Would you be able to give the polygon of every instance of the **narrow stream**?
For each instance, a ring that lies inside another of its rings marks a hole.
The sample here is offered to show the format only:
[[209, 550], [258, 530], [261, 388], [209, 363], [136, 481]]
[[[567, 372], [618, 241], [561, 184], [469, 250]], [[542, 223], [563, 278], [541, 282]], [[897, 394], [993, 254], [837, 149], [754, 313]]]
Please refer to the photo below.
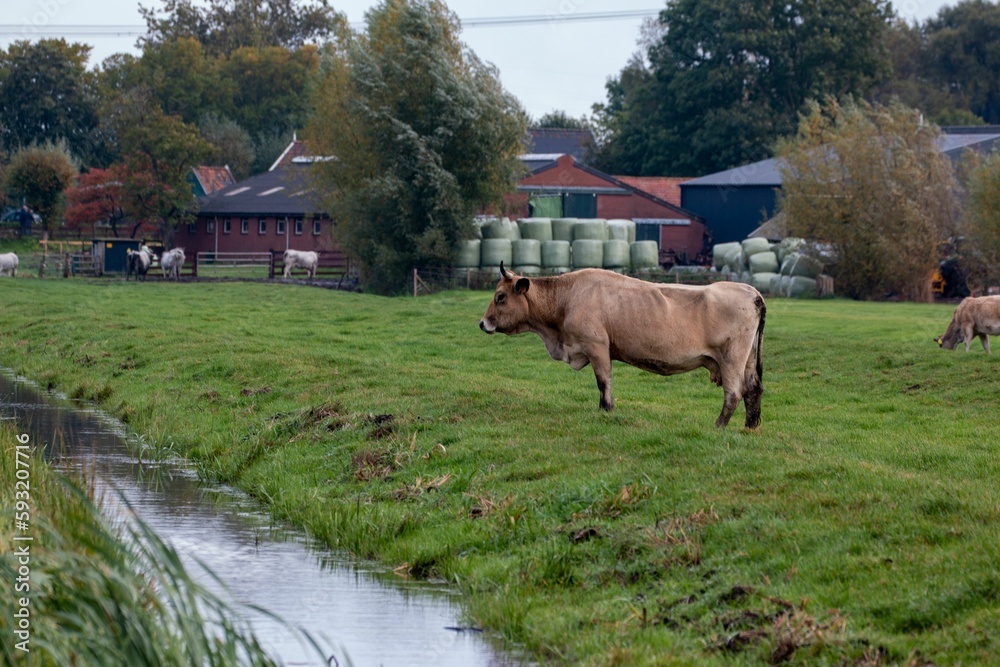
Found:
[[[406, 580], [373, 566], [354, 562], [322, 548], [300, 532], [273, 527], [255, 502], [233, 489], [202, 484], [192, 471], [175, 464], [139, 465], [127, 449], [123, 426], [101, 413], [48, 393], [0, 372], [0, 418], [15, 420], [18, 431], [30, 434], [35, 444], [45, 444], [47, 457], [59, 467], [86, 467], [94, 475], [97, 497], [103, 498], [102, 509], [113, 520], [125, 517], [126, 509], [118, 494], [125, 498], [139, 517], [180, 554], [191, 575], [232, 603], [248, 620], [264, 647], [287, 665], [323, 665], [314, 650], [306, 647], [298, 633], [245, 605], [255, 605], [268, 610], [293, 627], [306, 629], [343, 666], [513, 666], [527, 663], [500, 650], [478, 631], [463, 629], [457, 595], [445, 586]], [[227, 584], [228, 594], [223, 593], [196, 561], [201, 561]]]

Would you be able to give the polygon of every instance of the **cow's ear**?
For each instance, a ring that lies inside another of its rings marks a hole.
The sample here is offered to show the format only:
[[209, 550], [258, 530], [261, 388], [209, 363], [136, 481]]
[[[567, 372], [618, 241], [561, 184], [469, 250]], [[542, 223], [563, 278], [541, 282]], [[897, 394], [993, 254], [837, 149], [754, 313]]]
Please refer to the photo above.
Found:
[[528, 291], [530, 283], [528, 278], [521, 277], [517, 280], [514, 287], [514, 292], [520, 295], [524, 294]]

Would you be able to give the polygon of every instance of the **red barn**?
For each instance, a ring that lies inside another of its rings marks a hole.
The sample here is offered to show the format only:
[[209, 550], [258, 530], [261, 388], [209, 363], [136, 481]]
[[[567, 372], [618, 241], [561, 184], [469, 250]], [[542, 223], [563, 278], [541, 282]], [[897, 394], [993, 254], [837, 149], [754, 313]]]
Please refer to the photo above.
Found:
[[176, 230], [173, 245], [184, 248], [189, 255], [201, 252], [261, 252], [291, 248], [298, 250], [332, 250], [331, 221], [323, 211], [307, 177], [310, 165], [321, 158], [307, 156], [303, 142], [294, 140], [268, 171], [236, 183], [230, 183], [197, 199], [198, 211], [195, 221]]

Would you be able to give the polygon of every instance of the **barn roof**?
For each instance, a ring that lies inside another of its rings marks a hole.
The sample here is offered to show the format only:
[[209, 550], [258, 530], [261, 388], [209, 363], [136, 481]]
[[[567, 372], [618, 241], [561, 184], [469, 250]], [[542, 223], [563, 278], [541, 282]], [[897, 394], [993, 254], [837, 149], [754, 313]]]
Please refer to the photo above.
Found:
[[211, 194], [211, 193], [235, 183], [236, 179], [227, 165], [225, 166], [202, 166], [192, 167], [192, 172], [201, 194]]
[[[578, 162], [585, 162], [588, 154], [596, 142], [592, 131], [588, 129], [531, 128], [525, 143], [525, 155], [554, 155], [571, 154]], [[523, 161], [526, 156], [522, 156]]]
[[258, 217], [282, 216], [297, 217], [311, 216], [321, 210], [319, 201], [312, 186], [308, 181], [309, 164], [293, 163], [233, 184], [197, 200], [199, 215], [208, 216]]
[[[783, 184], [780, 168], [783, 161], [779, 158], [770, 158], [731, 169], [722, 171], [684, 182], [680, 187], [697, 187], [701, 186], [724, 187], [759, 186], [779, 187]], [[942, 128], [960, 130], [961, 133], [942, 133], [939, 144], [939, 149], [953, 161], [959, 159], [966, 148], [984, 152], [991, 152], [1000, 147], [1000, 126], [986, 126], [973, 133], [970, 128]]]

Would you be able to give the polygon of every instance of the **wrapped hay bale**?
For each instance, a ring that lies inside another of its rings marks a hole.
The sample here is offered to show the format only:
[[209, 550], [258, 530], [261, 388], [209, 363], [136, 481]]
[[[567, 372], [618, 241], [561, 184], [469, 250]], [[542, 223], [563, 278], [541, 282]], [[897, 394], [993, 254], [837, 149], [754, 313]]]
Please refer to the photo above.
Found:
[[610, 269], [624, 269], [630, 266], [630, 247], [627, 240], [612, 239], [604, 242], [603, 259], [603, 267]]
[[577, 221], [573, 228], [573, 240], [597, 240], [603, 242], [608, 240], [608, 225], [606, 220], [602, 219], [583, 219]]
[[521, 239], [532, 239], [540, 241], [547, 241], [552, 240], [552, 222], [550, 218], [525, 218], [517, 221]]
[[742, 249], [748, 257], [758, 253], [767, 252], [771, 250], [769, 241], [765, 238], [749, 238], [741, 242]]
[[623, 240], [629, 243], [635, 242], [635, 232], [636, 234], [635, 224], [631, 219], [613, 219], [608, 221], [609, 240]]
[[455, 268], [478, 268], [481, 263], [481, 241], [478, 239], [473, 239], [460, 242], [457, 248]]
[[774, 282], [775, 278], [780, 278], [780, 274], [772, 272], [753, 273], [753, 286], [761, 292], [765, 294], [771, 294], [773, 289], [772, 285]]
[[815, 279], [802, 276], [782, 275], [779, 279], [779, 284], [778, 289], [774, 292], [779, 296], [797, 298], [816, 298], [818, 293], [817, 286], [817, 282]]
[[571, 242], [574, 240], [573, 235], [573, 229], [578, 220], [577, 218], [555, 218], [551, 220], [552, 232], [552, 240]]
[[571, 246], [570, 242], [561, 240], [541, 241], [541, 263], [542, 267], [547, 269], [567, 267], [571, 267]]
[[783, 263], [785, 258], [789, 253], [798, 252], [805, 243], [804, 239], [796, 237], [789, 237], [782, 240], [778, 245], [778, 249], [775, 251], [778, 257], [780, 263]]
[[484, 238], [481, 243], [481, 265], [484, 269], [487, 267], [496, 267], [498, 271], [501, 261], [507, 266], [511, 266], [513, 262], [512, 240], [506, 239]]
[[520, 275], [533, 277], [541, 275], [543, 271], [542, 267], [538, 265], [526, 265], [522, 266], [517, 266], [514, 268], [514, 272]]
[[818, 260], [798, 252], [790, 252], [785, 257], [781, 265], [781, 274], [785, 276], [799, 276], [814, 279], [822, 272], [822, 265]]
[[541, 266], [542, 262], [541, 253], [541, 241], [533, 239], [519, 239], [512, 242], [512, 262], [515, 267], [532, 266]]
[[749, 263], [749, 267], [752, 273], [775, 273], [779, 271], [779, 264], [776, 256], [774, 252], [769, 251], [752, 254], [748, 257]]
[[574, 268], [603, 268], [604, 241], [595, 239], [581, 239], [573, 241], [572, 248], [572, 262]]
[[520, 239], [520, 232], [517, 223], [505, 218], [494, 220], [482, 226], [483, 240], [500, 239], [510, 240], [511, 241]]
[[728, 262], [728, 257], [732, 251], [741, 247], [738, 242], [727, 243], [717, 244], [713, 246], [713, 259], [714, 265], [717, 270], [721, 270]]
[[637, 271], [644, 271], [659, 268], [659, 250], [656, 241], [649, 240], [647, 241], [638, 241], [630, 244], [630, 258], [633, 269]]
[[791, 283], [789, 287], [789, 296], [797, 298], [817, 298], [817, 281], [812, 278], [801, 276], [793, 276], [791, 278]]

